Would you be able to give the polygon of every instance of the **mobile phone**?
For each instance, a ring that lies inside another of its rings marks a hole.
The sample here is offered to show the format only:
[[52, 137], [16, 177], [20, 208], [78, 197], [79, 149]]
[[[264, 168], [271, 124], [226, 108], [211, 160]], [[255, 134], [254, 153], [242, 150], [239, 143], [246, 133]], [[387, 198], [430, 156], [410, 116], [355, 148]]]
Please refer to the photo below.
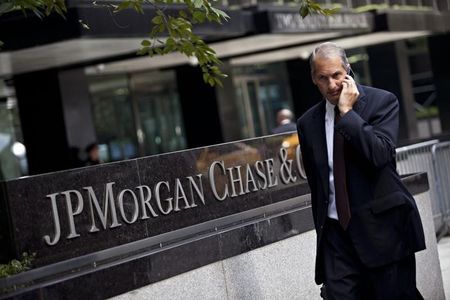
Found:
[[347, 74], [353, 78], [354, 79], [355, 79], [355, 75], [352, 69], [349, 67], [347, 71]]

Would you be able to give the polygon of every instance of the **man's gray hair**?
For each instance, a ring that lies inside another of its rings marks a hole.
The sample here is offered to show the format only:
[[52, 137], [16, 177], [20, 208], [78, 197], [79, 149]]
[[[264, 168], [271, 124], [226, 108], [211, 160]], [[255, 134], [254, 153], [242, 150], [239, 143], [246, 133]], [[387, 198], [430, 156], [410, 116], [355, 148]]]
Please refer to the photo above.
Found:
[[317, 46], [311, 54], [309, 62], [310, 62], [311, 74], [314, 74], [315, 69], [314, 68], [314, 63], [316, 58], [328, 58], [335, 57], [337, 56], [341, 58], [343, 68], [348, 71], [349, 65], [347, 57], [344, 49], [336, 44], [331, 42], [326, 42]]

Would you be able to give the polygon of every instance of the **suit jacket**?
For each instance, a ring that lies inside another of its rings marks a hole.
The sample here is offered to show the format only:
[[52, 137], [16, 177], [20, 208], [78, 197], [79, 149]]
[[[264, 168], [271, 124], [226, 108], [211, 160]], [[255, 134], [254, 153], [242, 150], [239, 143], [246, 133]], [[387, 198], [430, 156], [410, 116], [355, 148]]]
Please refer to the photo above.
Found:
[[283, 125], [281, 125], [273, 129], [272, 130], [272, 134], [274, 134], [290, 132], [294, 131], [294, 133], [297, 129], [296, 124], [295, 122], [290, 122]]
[[[424, 234], [419, 214], [414, 199], [402, 183], [396, 170], [395, 155], [395, 147], [397, 139], [399, 118], [399, 104], [395, 95], [386, 91], [366, 86], [358, 85], [359, 97], [352, 110], [345, 114], [335, 126], [335, 134], [339, 133], [344, 136], [345, 159], [347, 188], [350, 202], [351, 218], [347, 230], [360, 259], [368, 267], [378, 267], [401, 259], [425, 248]], [[324, 226], [327, 216], [329, 197], [329, 172], [325, 128], [325, 100], [313, 107], [298, 119], [297, 125], [303, 161], [311, 193], [312, 208], [315, 227], [317, 234], [316, 272], [315, 277], [318, 284], [323, 283], [323, 269], [321, 251]]]

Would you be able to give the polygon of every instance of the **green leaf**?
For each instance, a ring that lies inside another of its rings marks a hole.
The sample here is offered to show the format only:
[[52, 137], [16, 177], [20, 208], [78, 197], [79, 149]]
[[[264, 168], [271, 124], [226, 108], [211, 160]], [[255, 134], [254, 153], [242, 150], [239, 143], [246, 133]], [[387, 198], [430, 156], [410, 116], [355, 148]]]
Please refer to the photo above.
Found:
[[302, 17], [303, 18], [304, 18], [310, 14], [310, 11], [308, 6], [306, 5], [302, 5], [300, 9], [300, 14]]
[[145, 47], [141, 48], [141, 49], [137, 51], [137, 55], [144, 55], [148, 53], [148, 49], [149, 49], [148, 47]]
[[14, 259], [9, 262], [10, 263], [4, 264], [0, 264], [0, 278], [7, 277], [24, 271], [29, 270], [32, 264], [32, 263], [36, 256], [36, 253], [33, 253], [30, 255], [26, 253], [21, 254], [23, 257], [21, 261]]
[[11, 2], [8, 2], [0, 4], [0, 15], [11, 11], [14, 9], [14, 4]]
[[310, 10], [314, 10], [319, 11], [322, 9], [320, 5], [316, 2], [312, 1], [308, 1], [307, 4], [309, 6]]
[[158, 25], [163, 23], [163, 17], [158, 15], [159, 16], [155, 16], [152, 20], [152, 23]]
[[204, 12], [199, 10], [195, 10], [193, 13], [193, 20], [199, 23], [203, 23], [205, 21], [206, 17]]
[[188, 17], [186, 12], [182, 10], [180, 10], [179, 13], [180, 17], [187, 19]]
[[151, 45], [151, 42], [148, 40], [143, 40], [141, 43], [141, 45], [145, 47], [146, 46], [147, 47]]
[[57, 0], [57, 6], [61, 8], [64, 12], [67, 12], [67, 8], [65, 4], [65, 0]]
[[194, 54], [195, 49], [192, 44], [188, 41], [184, 41], [186, 42], [183, 42], [181, 46], [181, 49], [186, 55], [191, 56], [193, 52]]
[[171, 52], [176, 50], [178, 45], [177, 44], [173, 38], [169, 37], [166, 41], [166, 45], [165, 49], [167, 52]]
[[160, 24], [158, 25], [154, 25], [150, 34], [150, 37], [154, 38], [159, 34], [165, 30], [165, 28], [164, 24]]
[[227, 14], [223, 11], [219, 9], [212, 7], [211, 6], [211, 10], [215, 13], [221, 18], [227, 21], [229, 19], [230, 19], [229, 15]]
[[323, 9], [323, 13], [328, 16], [330, 16], [339, 12], [340, 10], [340, 8], [335, 8], [331, 9]]
[[[61, 9], [60, 7], [56, 6], [54, 9], [56, 13], [63, 17], [64, 18], [65, 18], [64, 13]], [[46, 14], [48, 15], [52, 12], [50, 11]]]
[[44, 14], [37, 9], [32, 9], [32, 11], [38, 18], [42, 19], [44, 16]]
[[193, 0], [193, 4], [195, 8], [199, 8], [203, 7], [203, 0]]
[[129, 8], [131, 4], [131, 1], [124, 1], [118, 5], [115, 10], [115, 12], [118, 12]]
[[216, 85], [217, 85], [222, 88], [223, 88], [223, 85], [220, 79], [216, 77], [214, 78]]
[[135, 11], [141, 14], [144, 14], [144, 9], [143, 11], [142, 3], [138, 2], [134, 2], [133, 9], [134, 7]]
[[216, 74], [220, 74], [220, 71], [218, 67], [216, 66], [212, 66], [211, 69], [212, 73]]

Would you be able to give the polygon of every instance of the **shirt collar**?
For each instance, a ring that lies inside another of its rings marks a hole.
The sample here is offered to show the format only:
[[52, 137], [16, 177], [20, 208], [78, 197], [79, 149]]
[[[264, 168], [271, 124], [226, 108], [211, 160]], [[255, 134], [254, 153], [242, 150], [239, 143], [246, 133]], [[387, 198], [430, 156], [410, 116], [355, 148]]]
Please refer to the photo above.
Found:
[[334, 114], [335, 105], [334, 105], [331, 103], [326, 99], [326, 111], [329, 112], [333, 112]]

